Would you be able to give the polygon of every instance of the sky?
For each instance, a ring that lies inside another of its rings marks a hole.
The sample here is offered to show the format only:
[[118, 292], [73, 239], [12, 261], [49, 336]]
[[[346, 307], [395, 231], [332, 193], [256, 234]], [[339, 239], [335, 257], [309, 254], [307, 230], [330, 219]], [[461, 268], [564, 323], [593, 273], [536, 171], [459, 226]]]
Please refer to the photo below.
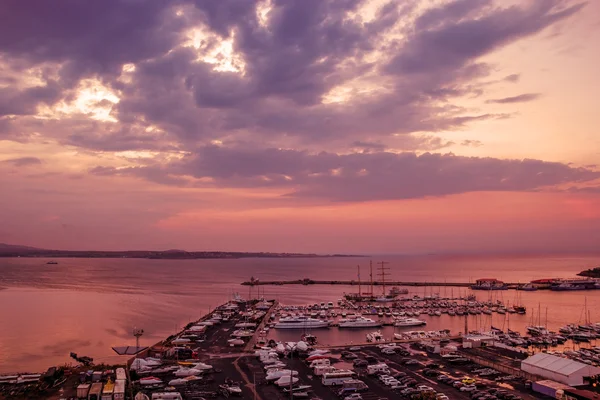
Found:
[[217, 1], [71, 0], [6, 0], [0, 10], [0, 186], [0, 242], [49, 248], [81, 250], [172, 249], [241, 251], [387, 253], [551, 251], [585, 252], [597, 250], [600, 243], [600, 115], [598, 108], [600, 51], [600, 2], [556, 0], [390, 0], [221, 0]]

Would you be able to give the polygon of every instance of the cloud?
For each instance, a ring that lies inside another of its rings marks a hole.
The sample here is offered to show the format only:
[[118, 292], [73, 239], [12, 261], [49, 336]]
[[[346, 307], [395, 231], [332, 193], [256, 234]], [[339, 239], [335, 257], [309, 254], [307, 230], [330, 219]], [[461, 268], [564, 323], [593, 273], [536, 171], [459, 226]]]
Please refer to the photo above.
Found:
[[39, 158], [35, 157], [20, 157], [22, 158], [18, 158], [10, 159], [2, 161], [4, 163], [11, 164], [16, 167], [24, 167], [28, 166], [41, 164], [42, 162]]
[[463, 140], [461, 143], [462, 146], [471, 147], [478, 147], [483, 146], [483, 143], [481, 141], [477, 140]]
[[[189, 181], [187, 185], [233, 188], [255, 187], [278, 188], [286, 192], [289, 198], [311, 198], [333, 201], [359, 201], [419, 198], [479, 191], [532, 191], [555, 185], [572, 182], [586, 182], [600, 177], [600, 173], [584, 168], [574, 168], [565, 164], [528, 159], [520, 160], [506, 160], [491, 158], [463, 157], [450, 154], [425, 154], [380, 152], [339, 154], [325, 152], [313, 153], [298, 150], [225, 148], [216, 146], [208, 146], [200, 149], [193, 155], [182, 160], [161, 166], [111, 169], [97, 167], [91, 172], [96, 174], [136, 176], [156, 182], [169, 183], [165, 178], [186, 177], [197, 179], [196, 183]], [[181, 185], [180, 181], [173, 184]]]
[[[149, 2], [110, 0], [101, 4], [68, 0], [56, 6], [41, 0], [27, 3], [11, 0], [3, 8], [9, 22], [0, 26], [0, 61], [6, 72], [0, 74], [1, 81], [14, 82], [13, 89], [0, 90], [0, 135], [11, 140], [27, 141], [39, 136], [93, 151], [115, 151], [145, 149], [164, 151], [205, 145], [216, 140], [259, 142], [278, 147], [347, 149], [348, 143], [367, 140], [391, 148], [426, 151], [442, 148], [448, 144], [432, 140], [397, 139], [417, 133], [432, 133], [464, 128], [474, 121], [508, 117], [451, 105], [455, 97], [484, 95], [485, 85], [479, 81], [489, 76], [494, 68], [480, 60], [481, 56], [563, 21], [584, 7], [579, 3], [563, 7], [561, 1], [553, 0], [503, 8], [488, 0], [460, 0], [429, 7], [419, 7], [419, 2], [387, 2], [377, 9], [372, 20], [363, 15], [364, 2], [356, 0], [269, 1], [269, 12], [262, 18], [259, 11], [268, 3], [231, 0], [208, 2], [181, 0], [177, 2]], [[117, 104], [98, 98], [93, 104], [113, 107], [109, 115], [118, 122], [82, 121], [87, 115], [75, 114], [35, 118], [37, 112], [77, 98], [77, 85], [84, 79], [93, 79], [119, 97]], [[518, 73], [504, 78], [512, 83], [518, 80]]]
[[526, 102], [529, 102], [537, 99], [542, 95], [539, 93], [527, 93], [519, 95], [510, 97], [496, 99], [491, 99], [486, 101], [486, 103], [507, 104]]

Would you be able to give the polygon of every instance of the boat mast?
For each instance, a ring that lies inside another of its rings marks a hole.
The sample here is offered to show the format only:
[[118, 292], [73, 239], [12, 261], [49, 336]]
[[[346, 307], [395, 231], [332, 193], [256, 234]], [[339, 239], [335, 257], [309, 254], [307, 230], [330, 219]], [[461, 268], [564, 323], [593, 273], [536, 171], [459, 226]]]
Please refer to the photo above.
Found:
[[370, 290], [371, 288], [370, 296], [373, 297], [373, 277], [372, 264], [372, 260], [370, 260]]
[[389, 264], [389, 262], [382, 261], [378, 263], [380, 266], [380, 271], [379, 275], [381, 276], [383, 288], [383, 294], [384, 298], [386, 294], [385, 288], [386, 290], [385, 280], [386, 270], [389, 270], [389, 268], [384, 266], [386, 265], [384, 264]]
[[362, 297], [361, 292], [361, 286], [360, 269], [360, 265], [357, 265], [358, 272], [358, 276], [359, 292], [359, 297]]

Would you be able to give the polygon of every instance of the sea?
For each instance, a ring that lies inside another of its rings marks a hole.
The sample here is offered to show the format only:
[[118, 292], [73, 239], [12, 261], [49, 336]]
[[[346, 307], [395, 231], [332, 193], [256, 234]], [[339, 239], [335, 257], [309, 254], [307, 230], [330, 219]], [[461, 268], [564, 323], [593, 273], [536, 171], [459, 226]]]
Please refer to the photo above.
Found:
[[[600, 254], [592, 255], [447, 255], [348, 257], [332, 258], [259, 258], [192, 260], [108, 259], [58, 259], [58, 264], [47, 264], [48, 259], [34, 258], [0, 258], [0, 373], [25, 372], [43, 372], [50, 366], [72, 362], [70, 352], [92, 357], [96, 363], [124, 363], [126, 359], [113, 353], [112, 346], [135, 345], [134, 329], [143, 329], [140, 345], [151, 345], [178, 331], [189, 322], [196, 320], [237, 293], [246, 298], [263, 297], [276, 300], [285, 305], [302, 305], [333, 301], [342, 298], [344, 292], [355, 292], [357, 287], [329, 285], [285, 285], [252, 287], [239, 285], [252, 277], [262, 280], [288, 280], [305, 278], [325, 280], [349, 280], [357, 278], [357, 265], [361, 267], [363, 280], [368, 274], [369, 262], [388, 261], [390, 280], [436, 282], [471, 282], [481, 278], [495, 278], [509, 282], [524, 282], [544, 278], [572, 278], [582, 270], [600, 265]], [[434, 287], [409, 287], [409, 296], [438, 294], [443, 297], [458, 297], [473, 293], [481, 300], [496, 299], [512, 304], [517, 300], [527, 307], [527, 315], [511, 315], [509, 321], [502, 315], [469, 317], [469, 329], [487, 328], [491, 325], [525, 332], [525, 325], [540, 322], [555, 331], [564, 324], [586, 321], [600, 322], [600, 291], [554, 292], [549, 291], [519, 292], [513, 290], [493, 292], [474, 291], [466, 288]], [[364, 343], [365, 332], [331, 328], [314, 332], [321, 344]], [[420, 315], [427, 323], [426, 330], [449, 329], [456, 333], [464, 329], [464, 317]], [[272, 337], [282, 340], [299, 340], [300, 332], [270, 330]], [[383, 334], [392, 337], [393, 327], [384, 327]]]

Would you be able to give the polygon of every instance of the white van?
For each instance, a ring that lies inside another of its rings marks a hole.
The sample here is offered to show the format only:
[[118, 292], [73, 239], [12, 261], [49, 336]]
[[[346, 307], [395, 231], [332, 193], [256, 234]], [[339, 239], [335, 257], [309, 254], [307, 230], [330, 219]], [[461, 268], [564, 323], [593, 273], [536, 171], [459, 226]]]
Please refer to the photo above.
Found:
[[314, 375], [319, 376], [321, 376], [325, 374], [326, 373], [334, 372], [338, 369], [332, 366], [318, 366], [314, 368]]
[[310, 368], [314, 368], [318, 366], [329, 366], [331, 365], [329, 359], [316, 359], [318, 360], [313, 360], [310, 365]]
[[379, 374], [377, 373], [385, 374], [389, 374], [390, 372], [389, 367], [384, 363], [379, 363], [381, 364], [368, 365], [367, 368], [367, 374], [370, 375]]

